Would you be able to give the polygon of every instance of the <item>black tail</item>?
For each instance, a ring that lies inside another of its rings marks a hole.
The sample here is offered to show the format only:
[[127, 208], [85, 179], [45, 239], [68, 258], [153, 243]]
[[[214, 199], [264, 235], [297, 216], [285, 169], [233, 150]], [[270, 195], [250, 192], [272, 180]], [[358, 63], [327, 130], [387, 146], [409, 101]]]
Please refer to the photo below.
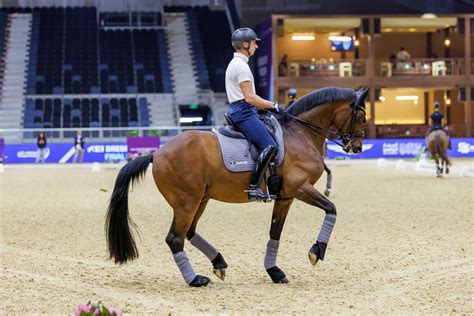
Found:
[[120, 171], [115, 183], [114, 190], [112, 194], [107, 213], [105, 227], [110, 259], [114, 259], [115, 263], [121, 264], [125, 263], [129, 260], [133, 260], [138, 258], [138, 250], [131, 231], [130, 224], [137, 232], [137, 228], [129, 216], [128, 203], [128, 194], [130, 183], [134, 184], [143, 178], [149, 165], [152, 160], [152, 155], [138, 158], [126, 164]]

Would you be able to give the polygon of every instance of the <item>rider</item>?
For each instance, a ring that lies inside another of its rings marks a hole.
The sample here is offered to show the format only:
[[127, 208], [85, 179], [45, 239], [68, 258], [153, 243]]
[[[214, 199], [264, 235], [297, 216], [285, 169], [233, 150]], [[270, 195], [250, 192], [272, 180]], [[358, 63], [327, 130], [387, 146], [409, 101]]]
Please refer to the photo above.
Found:
[[442, 124], [442, 120], [444, 116], [440, 110], [440, 103], [435, 101], [434, 106], [434, 112], [430, 115], [431, 121], [431, 127], [427, 134], [427, 135], [433, 131], [436, 130], [441, 130], [446, 133], [447, 137], [448, 137], [449, 141], [448, 149], [452, 149], [451, 146], [451, 139], [449, 133], [443, 128]]
[[249, 59], [255, 52], [258, 47], [257, 42], [260, 40], [252, 29], [248, 28], [239, 28], [233, 32], [231, 39], [232, 45], [236, 51], [226, 70], [225, 80], [227, 96], [230, 104], [231, 104], [228, 115], [233, 122], [242, 132], [259, 150], [259, 156], [252, 173], [248, 193], [249, 200], [267, 200], [271, 197], [262, 191], [260, 187], [265, 172], [268, 166], [277, 153], [277, 144], [258, 117], [257, 112], [257, 108], [270, 110], [275, 113], [280, 114], [284, 112], [283, 108], [280, 104], [266, 100], [256, 95], [253, 75], [248, 64]]
[[287, 108], [295, 102], [297, 95], [297, 90], [294, 88], [290, 88], [288, 91], [288, 95], [289, 101], [286, 107]]

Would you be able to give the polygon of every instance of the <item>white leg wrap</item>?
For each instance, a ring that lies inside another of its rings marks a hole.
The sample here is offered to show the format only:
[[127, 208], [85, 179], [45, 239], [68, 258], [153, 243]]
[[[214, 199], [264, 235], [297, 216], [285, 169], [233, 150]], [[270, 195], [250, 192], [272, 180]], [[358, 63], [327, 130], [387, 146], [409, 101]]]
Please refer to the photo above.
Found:
[[193, 281], [196, 276], [196, 274], [193, 269], [185, 252], [186, 251], [182, 251], [173, 255], [173, 256], [178, 267], [186, 283], [189, 284]]
[[277, 240], [270, 239], [267, 244], [267, 247], [264, 259], [264, 263], [265, 269], [268, 269], [273, 267], [276, 266], [276, 260], [278, 252], [279, 245], [279, 241]]

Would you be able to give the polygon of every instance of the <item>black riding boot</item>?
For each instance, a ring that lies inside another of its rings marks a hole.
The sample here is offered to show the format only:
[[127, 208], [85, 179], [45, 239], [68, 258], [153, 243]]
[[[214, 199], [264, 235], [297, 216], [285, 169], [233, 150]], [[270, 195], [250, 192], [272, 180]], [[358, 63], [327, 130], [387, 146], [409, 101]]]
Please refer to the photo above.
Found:
[[248, 197], [250, 201], [260, 201], [272, 199], [273, 198], [261, 190], [260, 185], [263, 179], [265, 171], [270, 163], [277, 153], [277, 148], [271, 146], [267, 146], [260, 154], [253, 170], [252, 176], [250, 182], [248, 193]]

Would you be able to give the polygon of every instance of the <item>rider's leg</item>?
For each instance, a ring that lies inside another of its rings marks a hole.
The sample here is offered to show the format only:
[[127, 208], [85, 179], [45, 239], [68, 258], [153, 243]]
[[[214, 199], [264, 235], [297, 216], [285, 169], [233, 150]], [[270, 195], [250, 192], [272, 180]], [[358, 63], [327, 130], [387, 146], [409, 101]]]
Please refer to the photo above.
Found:
[[268, 194], [263, 192], [260, 187], [260, 183], [262, 182], [266, 169], [277, 153], [277, 148], [271, 145], [267, 146], [260, 154], [256, 163], [253, 170], [249, 186], [248, 195], [250, 200], [265, 200], [269, 198]]
[[239, 128], [251, 142], [257, 146], [260, 152], [257, 162], [253, 170], [249, 187], [249, 200], [265, 200], [269, 198], [267, 194], [261, 191], [260, 184], [263, 179], [264, 174], [268, 166], [277, 153], [277, 145], [273, 138], [272, 138], [264, 125], [255, 115], [250, 115], [246, 120], [238, 122], [237, 124]]

